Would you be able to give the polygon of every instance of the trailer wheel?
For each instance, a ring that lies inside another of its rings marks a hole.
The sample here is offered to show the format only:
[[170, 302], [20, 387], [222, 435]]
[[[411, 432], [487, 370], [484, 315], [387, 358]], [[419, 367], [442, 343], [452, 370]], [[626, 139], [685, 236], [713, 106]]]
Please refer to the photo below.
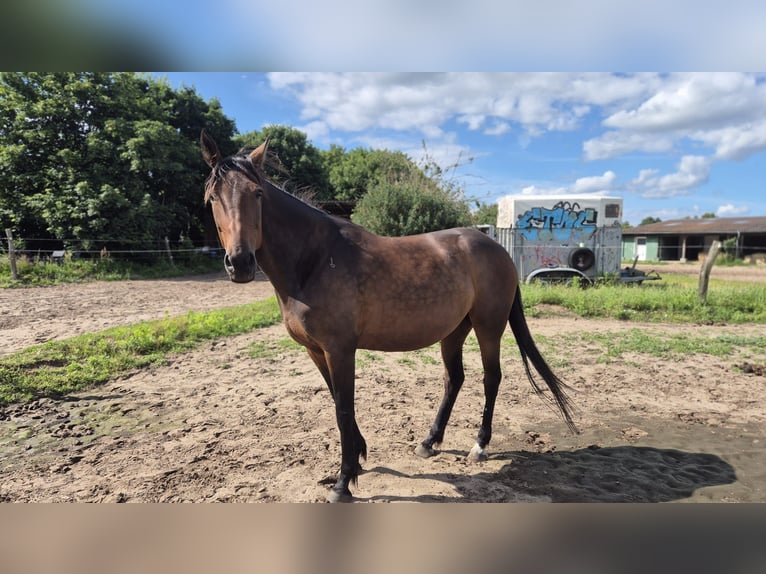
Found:
[[595, 254], [590, 248], [579, 248], [572, 251], [569, 257], [569, 265], [573, 268], [583, 272], [591, 268], [595, 263]]
[[525, 283], [529, 284], [578, 286], [581, 288], [586, 288], [592, 285], [592, 280], [578, 270], [571, 268], [540, 268], [529, 274], [525, 280]]

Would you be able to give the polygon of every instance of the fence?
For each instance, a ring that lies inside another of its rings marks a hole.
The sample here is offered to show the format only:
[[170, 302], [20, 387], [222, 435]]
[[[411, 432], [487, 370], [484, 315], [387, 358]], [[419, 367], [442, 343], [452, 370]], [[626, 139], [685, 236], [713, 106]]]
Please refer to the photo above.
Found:
[[[67, 260], [108, 258], [121, 261], [142, 262], [151, 262], [166, 259], [172, 263], [201, 256], [215, 258], [223, 257], [223, 250], [217, 245], [212, 247], [200, 241], [196, 242], [184, 237], [173, 243], [168, 237], [152, 241], [121, 238], [69, 239], [15, 238], [11, 229], [6, 229], [6, 245], [0, 246], [1, 253], [6, 246], [11, 268], [12, 276], [16, 279], [16, 263], [20, 258], [35, 263], [62, 263]], [[95, 247], [88, 248], [64, 249], [67, 244], [91, 245]], [[137, 246], [131, 249], [131, 243]]]

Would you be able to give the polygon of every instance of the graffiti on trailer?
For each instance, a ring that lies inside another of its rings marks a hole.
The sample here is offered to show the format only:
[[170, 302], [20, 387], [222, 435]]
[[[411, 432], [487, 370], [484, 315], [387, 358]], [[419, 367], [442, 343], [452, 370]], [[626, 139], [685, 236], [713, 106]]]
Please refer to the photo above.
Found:
[[553, 208], [535, 207], [530, 209], [518, 217], [516, 227], [526, 240], [537, 241], [580, 241], [588, 238], [595, 232], [598, 214], [596, 210], [592, 208], [581, 209], [578, 203], [571, 204], [565, 201], [561, 201], [553, 206]]

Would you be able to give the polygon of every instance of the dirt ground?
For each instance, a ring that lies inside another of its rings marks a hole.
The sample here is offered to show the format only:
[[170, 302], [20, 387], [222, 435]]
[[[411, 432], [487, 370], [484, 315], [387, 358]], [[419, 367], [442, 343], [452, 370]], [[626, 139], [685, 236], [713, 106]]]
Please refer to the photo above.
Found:
[[[766, 265], [762, 264], [754, 264], [749, 266], [714, 266], [711, 271], [710, 277], [714, 278], [738, 281], [755, 282], [761, 282], [766, 281]], [[683, 263], [677, 262], [665, 262], [656, 264], [650, 263], [637, 263], [637, 269], [647, 272], [650, 271], [657, 271], [661, 276], [665, 273], [699, 276], [701, 268], [701, 263], [696, 261]]]
[[[595, 501], [685, 501], [766, 502], [766, 380], [760, 367], [766, 358], [738, 353], [722, 359], [702, 355], [664, 360], [641, 354], [601, 363], [602, 348], [577, 340], [577, 332], [620, 333], [633, 328], [664, 336], [679, 333], [701, 337], [729, 334], [763, 336], [765, 328], [757, 325], [717, 326], [624, 323], [610, 320], [586, 320], [562, 314], [529, 319], [531, 332], [542, 340], [571, 333], [572, 347], [562, 356], [546, 356], [557, 372], [571, 387], [581, 434], [570, 434], [557, 414], [531, 391], [508, 331], [503, 362], [505, 377], [499, 393], [489, 460], [476, 464], [465, 461], [478, 429], [483, 401], [480, 364], [475, 344], [466, 344], [466, 379], [439, 455], [425, 461], [412, 453], [431, 425], [442, 392], [438, 347], [410, 354], [357, 353], [357, 419], [370, 451], [354, 493], [359, 501], [470, 502]], [[322, 380], [305, 353], [286, 344], [282, 325], [206, 344], [198, 350], [174, 357], [165, 366], [129, 373], [108, 384], [57, 400], [41, 399], [0, 409], [0, 501], [171, 501], [304, 502], [323, 501], [339, 465], [339, 440], [331, 399]], [[32, 344], [127, 323], [248, 302], [272, 294], [268, 281], [235, 286], [221, 274], [172, 280], [108, 282], [0, 291], [0, 355]], [[766, 271], [754, 268], [745, 280], [766, 280]], [[248, 351], [259, 341], [257, 357]], [[748, 360], [756, 369], [739, 369]]]

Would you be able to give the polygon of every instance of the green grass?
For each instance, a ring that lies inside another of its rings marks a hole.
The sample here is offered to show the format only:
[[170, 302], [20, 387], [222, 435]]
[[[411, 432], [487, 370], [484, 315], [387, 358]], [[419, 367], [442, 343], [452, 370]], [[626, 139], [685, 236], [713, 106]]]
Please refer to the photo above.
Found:
[[702, 337], [683, 334], [664, 334], [635, 328], [623, 332], [613, 333], [596, 333], [582, 332], [569, 336], [561, 336], [563, 340], [556, 343], [564, 347], [570, 347], [587, 343], [597, 344], [604, 350], [598, 362], [608, 362], [614, 359], [621, 359], [628, 353], [642, 354], [667, 360], [680, 360], [690, 355], [701, 354], [724, 358], [732, 356], [737, 353], [749, 353], [763, 354], [766, 347], [766, 337], [728, 335], [724, 334], [713, 337]]
[[668, 276], [659, 281], [637, 286], [615, 285], [600, 285], [585, 289], [577, 289], [564, 286], [546, 285], [522, 285], [522, 295], [525, 308], [531, 316], [541, 312], [534, 307], [542, 304], [559, 306], [583, 317], [662, 322], [721, 323], [766, 323], [766, 285], [758, 283], [738, 282], [711, 279], [706, 304], [697, 298], [697, 279], [693, 277]]
[[274, 297], [264, 301], [201, 313], [195, 313], [115, 328], [31, 347], [0, 358], [0, 405], [41, 396], [59, 396], [103, 383], [126, 371], [163, 362], [169, 354], [189, 351], [202, 341], [240, 334], [277, 323], [282, 319]]
[[247, 353], [249, 357], [254, 359], [273, 358], [278, 356], [286, 352], [303, 350], [305, 348], [290, 337], [286, 337], [275, 341], [256, 341], [250, 344], [247, 349]]
[[60, 283], [67, 283], [100, 280], [111, 281], [131, 279], [153, 279], [215, 272], [224, 270], [221, 261], [202, 256], [179, 258], [173, 265], [167, 259], [159, 259], [151, 263], [140, 263], [120, 261], [109, 258], [89, 260], [68, 260], [60, 264], [39, 262], [35, 263], [22, 259], [17, 260], [17, 281], [11, 278], [10, 264], [7, 256], [0, 256], [0, 288], [50, 285]]

